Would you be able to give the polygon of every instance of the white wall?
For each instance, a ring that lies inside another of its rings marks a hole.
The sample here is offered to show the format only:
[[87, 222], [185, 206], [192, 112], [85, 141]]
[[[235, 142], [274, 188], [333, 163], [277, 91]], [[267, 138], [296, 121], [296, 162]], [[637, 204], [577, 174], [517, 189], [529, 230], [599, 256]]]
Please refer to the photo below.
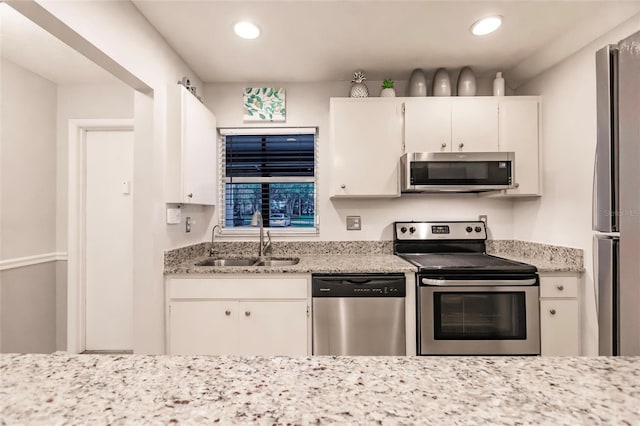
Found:
[[583, 352], [587, 355], [597, 355], [597, 322], [595, 306], [593, 277], [591, 215], [593, 164], [596, 142], [596, 103], [595, 52], [608, 43], [614, 43], [640, 29], [640, 14], [629, 20], [593, 42], [578, 52], [519, 88], [517, 95], [542, 95], [542, 197], [537, 200], [517, 202], [514, 208], [513, 238], [518, 239], [580, 248], [585, 251], [583, 330]]
[[[287, 116], [286, 123], [268, 124], [263, 126], [317, 126], [319, 130], [319, 187], [318, 213], [320, 217], [320, 237], [287, 237], [287, 239], [354, 240], [392, 240], [392, 222], [396, 220], [445, 220], [449, 219], [464, 220], [476, 219], [480, 213], [488, 215], [492, 238], [512, 238], [512, 201], [482, 198], [472, 194], [454, 194], [442, 195], [414, 194], [396, 199], [376, 200], [329, 200], [329, 176], [331, 171], [327, 160], [329, 139], [329, 98], [348, 96], [350, 82], [341, 82], [297, 83], [251, 83], [251, 87], [284, 87], [286, 91], [286, 102]], [[205, 84], [205, 103], [216, 116], [219, 127], [243, 127], [242, 114], [242, 93], [247, 84]], [[360, 215], [362, 219], [362, 231], [346, 231], [346, 215]], [[371, 95], [378, 95], [379, 82], [367, 82]], [[405, 92], [405, 83], [400, 81], [397, 86], [399, 95]], [[249, 123], [248, 127], [255, 127], [257, 123]]]
[[[51, 82], [3, 58], [1, 65], [1, 100], [2, 104], [0, 138], [0, 261], [17, 258], [54, 253], [56, 249], [55, 215], [56, 207], [56, 146], [55, 142], [56, 120], [56, 86]], [[55, 264], [50, 262], [45, 264], [23, 267], [0, 272], [0, 284], [2, 295], [2, 303], [0, 307], [2, 351], [25, 352], [55, 352], [56, 323], [55, 318]]]
[[55, 141], [56, 127], [56, 86], [51, 82], [3, 58], [2, 63], [2, 171], [2, 224], [0, 230], [2, 236], [1, 259], [9, 259], [55, 252], [55, 213], [56, 145]]
[[[202, 87], [201, 81], [130, 2], [72, 2], [40, 1], [41, 5], [91, 43], [153, 89], [152, 96], [136, 92], [134, 96], [135, 137], [134, 160], [134, 184], [136, 188], [136, 196], [134, 202], [134, 304], [134, 353], [162, 353], [164, 349], [164, 318], [163, 251], [168, 248], [200, 242], [207, 238], [205, 233], [194, 232], [171, 237], [165, 221], [164, 186], [164, 164], [167, 141], [167, 112], [166, 95], [168, 85], [173, 85], [184, 76], [188, 76], [197, 87]], [[114, 28], [126, 28], [126, 31], [114, 31]]]
[[105, 118], [103, 119], [118, 118], [132, 119], [134, 110], [133, 99], [134, 90], [123, 84], [85, 84], [81, 85], [57, 85], [57, 213], [56, 217], [57, 251], [65, 253], [67, 249], [68, 167], [68, 141], [69, 137], [68, 124], [69, 119]]

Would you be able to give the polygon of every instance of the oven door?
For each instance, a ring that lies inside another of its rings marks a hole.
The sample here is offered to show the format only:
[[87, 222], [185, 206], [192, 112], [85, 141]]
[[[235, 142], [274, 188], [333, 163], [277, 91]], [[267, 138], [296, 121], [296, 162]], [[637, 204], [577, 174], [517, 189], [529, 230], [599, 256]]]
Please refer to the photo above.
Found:
[[[532, 279], [535, 285], [520, 285], [514, 284], [521, 281], [487, 281], [485, 286], [477, 281], [454, 281], [450, 283], [446, 280], [436, 280], [440, 285], [420, 285], [418, 295], [419, 320], [418, 325], [418, 354], [423, 355], [540, 355], [539, 288], [536, 279]], [[430, 280], [422, 278], [421, 282]]]

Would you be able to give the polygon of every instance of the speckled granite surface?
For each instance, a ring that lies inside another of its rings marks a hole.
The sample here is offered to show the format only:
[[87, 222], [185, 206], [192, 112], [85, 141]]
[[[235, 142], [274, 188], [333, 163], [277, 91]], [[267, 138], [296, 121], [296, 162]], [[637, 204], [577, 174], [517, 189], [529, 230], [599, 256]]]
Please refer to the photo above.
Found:
[[[316, 255], [391, 255], [393, 252], [392, 241], [387, 241], [273, 241], [271, 255], [276, 257], [285, 256]], [[170, 267], [208, 254], [211, 243], [207, 242], [167, 251], [165, 253], [165, 266]], [[223, 241], [214, 243], [216, 255], [233, 256], [237, 257], [246, 256], [256, 257], [258, 253], [258, 245], [257, 241], [237, 241], [229, 242]]]
[[0, 424], [251, 424], [268, 425], [305, 424], [458, 425], [596, 425], [605, 424], [640, 425], [640, 358], [498, 357], [320, 357], [306, 358], [214, 357], [70, 355], [2, 355], [0, 359]]
[[487, 252], [496, 256], [531, 264], [537, 267], [540, 272], [580, 272], [584, 271], [583, 260], [583, 250], [574, 248], [565, 247], [529, 242], [513, 240], [487, 240]]
[[[412, 265], [396, 256], [390, 254], [384, 255], [348, 255], [305, 255], [297, 256], [300, 260], [298, 264], [289, 266], [273, 266], [269, 267], [247, 266], [227, 266], [221, 267], [197, 266], [197, 263], [209, 257], [205, 256], [187, 261], [179, 265], [165, 267], [165, 274], [192, 275], [221, 274], [260, 273], [296, 274], [313, 273], [360, 273], [369, 272], [374, 273], [397, 272], [414, 272], [418, 270]], [[255, 257], [254, 253], [250, 254]]]
[[[392, 255], [393, 251], [392, 241], [298, 241], [294, 242], [281, 241], [273, 243], [272, 257], [297, 257], [301, 259], [299, 265], [278, 267], [204, 267], [195, 265], [207, 257], [210, 243], [202, 243], [165, 252], [165, 274], [262, 273], [311, 273], [407, 272], [415, 271], [414, 267]], [[535, 265], [540, 272], [583, 272], [583, 251], [578, 249], [511, 240], [487, 240], [487, 252], [497, 256]], [[257, 257], [257, 241], [235, 241], [233, 242], [215, 242], [215, 249], [217, 257]]]

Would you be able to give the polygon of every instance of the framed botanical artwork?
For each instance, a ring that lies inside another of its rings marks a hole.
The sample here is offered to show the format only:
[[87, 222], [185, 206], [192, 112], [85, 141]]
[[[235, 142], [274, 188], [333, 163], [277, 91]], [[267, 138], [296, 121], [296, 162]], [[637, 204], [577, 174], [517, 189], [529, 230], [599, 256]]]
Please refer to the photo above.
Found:
[[260, 121], [283, 122], [286, 118], [286, 107], [285, 109], [286, 94], [284, 88], [245, 88], [243, 95], [243, 117], [244, 121]]

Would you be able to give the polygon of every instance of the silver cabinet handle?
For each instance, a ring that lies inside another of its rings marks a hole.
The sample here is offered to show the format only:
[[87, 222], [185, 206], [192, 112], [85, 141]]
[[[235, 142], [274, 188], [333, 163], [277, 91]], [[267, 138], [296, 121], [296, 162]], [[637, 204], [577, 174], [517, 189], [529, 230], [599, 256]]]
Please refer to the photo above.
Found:
[[447, 144], [448, 143], [442, 143], [441, 146], [442, 148], [446, 148]]
[[464, 143], [460, 143], [459, 146], [460, 150], [461, 149], [464, 147]]
[[193, 197], [193, 193], [188, 193], [187, 196], [188, 198], [192, 198]]
[[562, 285], [557, 285], [556, 287], [558, 291], [562, 291], [564, 290], [564, 286]]
[[226, 310], [225, 313], [226, 316], [230, 316], [231, 312], [230, 310]]
[[340, 187], [341, 189], [345, 189], [346, 187], [346, 185], [345, 184], [341, 184]]
[[249, 311], [245, 311], [245, 316], [249, 317], [251, 314], [251, 312]]
[[551, 309], [550, 311], [549, 309], [549, 313], [552, 315], [555, 315], [556, 314], [556, 310], [555, 309]]

